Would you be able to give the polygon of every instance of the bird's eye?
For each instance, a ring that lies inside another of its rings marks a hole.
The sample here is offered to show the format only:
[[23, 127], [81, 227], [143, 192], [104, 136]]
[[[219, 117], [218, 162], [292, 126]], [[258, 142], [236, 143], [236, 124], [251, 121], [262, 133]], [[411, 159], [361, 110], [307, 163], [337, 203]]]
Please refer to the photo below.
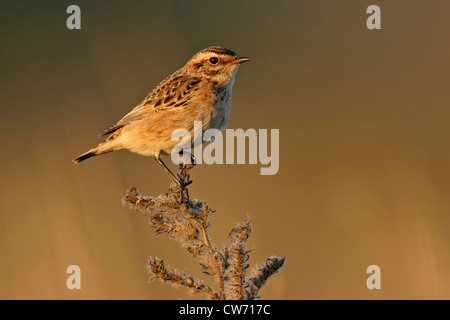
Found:
[[219, 63], [219, 58], [215, 57], [211, 57], [209, 60], [209, 62], [213, 65], [215, 65]]

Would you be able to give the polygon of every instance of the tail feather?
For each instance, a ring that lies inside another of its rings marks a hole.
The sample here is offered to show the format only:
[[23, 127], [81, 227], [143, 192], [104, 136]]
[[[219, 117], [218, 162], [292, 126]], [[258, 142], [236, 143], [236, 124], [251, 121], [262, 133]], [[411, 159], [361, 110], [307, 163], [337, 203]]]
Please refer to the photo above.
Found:
[[77, 164], [78, 163], [90, 158], [97, 155], [97, 153], [95, 152], [89, 151], [81, 155], [75, 159], [72, 161]]
[[101, 155], [115, 150], [119, 150], [121, 149], [117, 147], [117, 144], [115, 140], [111, 137], [106, 140], [106, 141], [102, 142], [95, 147], [86, 152], [75, 159], [73, 161], [74, 163], [78, 163], [90, 158], [94, 156]]

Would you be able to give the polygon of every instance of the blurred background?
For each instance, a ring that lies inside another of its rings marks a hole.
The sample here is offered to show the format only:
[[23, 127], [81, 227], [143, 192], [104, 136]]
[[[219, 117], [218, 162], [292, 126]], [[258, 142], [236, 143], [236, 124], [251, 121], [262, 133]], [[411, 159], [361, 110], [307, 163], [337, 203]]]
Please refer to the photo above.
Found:
[[[227, 243], [229, 230], [248, 216], [254, 225], [249, 243], [251, 268], [273, 255], [285, 254], [288, 262], [261, 291], [264, 299], [450, 299], [450, 106], [449, 95], [450, 82], [449, 1], [220, 1], [103, 1], [2, 1], [0, 11], [0, 103], [1, 107], [0, 262], [0, 299], [204, 299], [158, 281], [148, 282], [145, 266], [148, 255], [162, 257], [168, 265], [203, 276], [186, 251], [165, 236], [155, 236], [145, 217], [121, 205], [121, 198], [129, 187], [136, 186], [143, 194], [155, 196], [168, 190], [169, 178], [154, 160], [124, 151], [106, 155], [75, 165], [70, 160], [97, 144], [96, 135], [114, 124], [144, 98], [164, 78], [179, 68], [196, 52], [210, 45], [221, 45], [253, 60], [240, 68], [234, 87], [230, 128], [280, 129], [280, 169], [276, 176], [260, 176], [260, 165], [199, 165], [191, 172], [195, 183], [190, 188], [191, 197], [205, 200], [216, 212], [212, 219], [211, 238], [219, 247]], [[366, 8], [372, 4], [380, 5], [382, 30], [370, 30], [366, 28]], [[66, 267], [75, 263], [81, 267], [81, 290], [66, 289]], [[82, 30], [66, 29], [66, 8], [72, 4], [80, 5]], [[366, 289], [366, 268], [373, 263], [381, 268], [381, 290]]]

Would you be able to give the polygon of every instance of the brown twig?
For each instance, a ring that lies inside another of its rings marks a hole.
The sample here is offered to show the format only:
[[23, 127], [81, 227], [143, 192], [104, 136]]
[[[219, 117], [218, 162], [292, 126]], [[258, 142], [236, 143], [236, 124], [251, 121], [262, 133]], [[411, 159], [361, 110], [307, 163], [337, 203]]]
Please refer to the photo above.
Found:
[[164, 265], [164, 261], [158, 258], [149, 257], [148, 270], [155, 278], [191, 289], [192, 293], [202, 292], [210, 299], [256, 299], [260, 289], [271, 275], [277, 272], [284, 263], [285, 257], [272, 257], [268, 259], [263, 267], [257, 267], [252, 278], [246, 278], [246, 271], [249, 266], [248, 262], [249, 252], [245, 248], [245, 243], [251, 232], [251, 226], [249, 221], [242, 222], [234, 227], [230, 233], [230, 246], [218, 250], [212, 243], [208, 234], [208, 229], [211, 225], [209, 218], [214, 211], [209, 208], [205, 202], [197, 199], [190, 200], [187, 187], [191, 182], [189, 172], [195, 165], [182, 163], [180, 167], [179, 177], [183, 184], [172, 183], [167, 194], [156, 197], [142, 196], [136, 188], [129, 189], [123, 198], [123, 203], [139, 212], [148, 215], [150, 224], [155, 230], [156, 234], [167, 234], [171, 239], [176, 240], [189, 252], [202, 268], [204, 273], [215, 276], [218, 287], [218, 292], [207, 286], [189, 273], [185, 272], [181, 273]]

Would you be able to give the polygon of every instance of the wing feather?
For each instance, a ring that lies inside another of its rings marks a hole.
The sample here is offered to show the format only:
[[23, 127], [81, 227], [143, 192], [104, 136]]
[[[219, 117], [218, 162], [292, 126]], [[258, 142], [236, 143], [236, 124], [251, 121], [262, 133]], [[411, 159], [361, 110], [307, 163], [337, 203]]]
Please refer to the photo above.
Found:
[[197, 77], [188, 77], [176, 73], [164, 80], [137, 106], [130, 112], [120, 120], [117, 124], [97, 136], [100, 137], [113, 133], [131, 122], [142, 119], [148, 112], [157, 112], [187, 106], [197, 90], [200, 88], [201, 78]]

